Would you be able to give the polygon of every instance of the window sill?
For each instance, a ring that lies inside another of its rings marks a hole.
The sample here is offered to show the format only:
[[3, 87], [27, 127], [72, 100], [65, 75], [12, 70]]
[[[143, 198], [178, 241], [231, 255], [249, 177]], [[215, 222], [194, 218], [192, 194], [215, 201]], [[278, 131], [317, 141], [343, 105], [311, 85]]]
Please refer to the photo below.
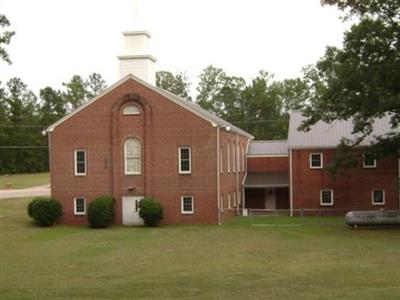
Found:
[[192, 215], [195, 213], [193, 212], [181, 212], [182, 215]]
[[377, 206], [384, 206], [385, 205], [384, 201], [383, 203], [376, 203], [372, 202], [372, 205]]

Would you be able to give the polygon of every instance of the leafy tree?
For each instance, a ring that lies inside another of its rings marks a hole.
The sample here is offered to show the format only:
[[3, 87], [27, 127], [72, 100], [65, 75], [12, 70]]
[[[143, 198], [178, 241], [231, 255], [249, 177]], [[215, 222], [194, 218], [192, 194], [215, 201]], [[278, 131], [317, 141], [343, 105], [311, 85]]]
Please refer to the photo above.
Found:
[[160, 71], [156, 73], [156, 86], [168, 91], [189, 101], [192, 101], [190, 94], [190, 83], [186, 75], [181, 72], [174, 74], [168, 71]]
[[66, 103], [68, 112], [73, 110], [77, 108], [100, 93], [106, 88], [106, 84], [100, 74], [96, 73], [92, 73], [88, 79], [84, 79], [79, 75], [74, 75], [69, 82], [63, 83], [63, 86], [67, 89], [63, 93]]
[[215, 102], [216, 96], [221, 90], [225, 85], [227, 76], [225, 72], [220, 68], [215, 67], [211, 65], [202, 71], [199, 77], [200, 80], [196, 89], [198, 93], [196, 100], [199, 105], [208, 110], [216, 113], [220, 113], [220, 108]]
[[84, 103], [87, 99], [87, 82], [84, 81], [82, 77], [78, 75], [74, 75], [69, 82], [61, 84], [66, 88], [66, 90], [63, 94], [69, 106], [69, 110], [73, 110], [75, 109]]
[[347, 12], [346, 19], [357, 15], [359, 19], [344, 36], [343, 48], [327, 47], [325, 55], [316, 64], [305, 72], [305, 78], [310, 91], [310, 105], [304, 110], [308, 120], [300, 128], [308, 129], [319, 120], [330, 122], [337, 120], [353, 120], [354, 124], [353, 132], [358, 137], [352, 140], [343, 140], [339, 148], [343, 159], [336, 158], [332, 167], [333, 171], [351, 164], [345, 163], [351, 160], [352, 151], [348, 151], [358, 145], [372, 132], [374, 120], [388, 115], [391, 119], [392, 131], [386, 135], [378, 137], [369, 150], [379, 158], [391, 154], [397, 155], [400, 148], [400, 133], [399, 129], [400, 115], [400, 2], [396, 0], [381, 1], [375, 0], [323, 0], [324, 5], [335, 5]]
[[39, 109], [41, 124], [48, 126], [65, 116], [67, 110], [66, 101], [61, 91], [52, 89], [50, 86], [40, 90], [40, 97], [41, 101]]
[[15, 35], [15, 31], [8, 31], [3, 29], [7, 27], [10, 26], [10, 22], [6, 16], [2, 14], [0, 14], [0, 29], [2, 29], [0, 33], [0, 59], [8, 63], [9, 64], [11, 64], [11, 61], [7, 52], [4, 47], [4, 45], [9, 45], [11, 38]]
[[99, 73], [92, 73], [86, 81], [87, 90], [86, 94], [86, 98], [89, 100], [94, 97], [101, 93], [101, 92], [107, 88], [106, 82]]

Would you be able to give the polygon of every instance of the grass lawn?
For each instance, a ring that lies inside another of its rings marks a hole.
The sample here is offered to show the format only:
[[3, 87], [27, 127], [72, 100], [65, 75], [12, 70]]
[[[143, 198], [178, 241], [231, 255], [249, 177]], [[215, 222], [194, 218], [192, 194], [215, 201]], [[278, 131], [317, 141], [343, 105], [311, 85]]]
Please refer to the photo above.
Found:
[[12, 183], [12, 189], [21, 189], [35, 186], [40, 185], [49, 184], [50, 182], [50, 176], [48, 172], [46, 173], [21, 174], [10, 175], [4, 176], [6, 175], [0, 175], [0, 189], [4, 189], [8, 183]]
[[33, 226], [25, 211], [29, 199], [2, 199], [0, 203], [0, 297], [4, 299], [129, 299], [146, 298], [169, 299], [224, 299], [400, 299], [400, 229], [362, 229], [354, 230], [346, 228], [341, 218], [332, 218], [329, 223], [334, 226], [317, 226], [318, 220], [309, 218], [303, 227], [262, 227], [250, 225], [247, 218], [239, 217], [220, 227], [211, 225], [183, 226], [163, 226], [159, 228], [132, 228], [117, 226], [104, 230], [93, 230], [86, 227], [59, 226], [48, 228], [38, 228]]

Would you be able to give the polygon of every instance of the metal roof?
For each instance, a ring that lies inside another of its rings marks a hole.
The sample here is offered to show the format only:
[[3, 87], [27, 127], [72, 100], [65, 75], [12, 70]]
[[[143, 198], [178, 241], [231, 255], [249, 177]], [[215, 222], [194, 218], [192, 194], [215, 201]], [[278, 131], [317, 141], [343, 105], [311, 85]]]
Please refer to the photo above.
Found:
[[125, 82], [129, 80], [134, 80], [140, 84], [148, 88], [161, 95], [191, 112], [213, 124], [218, 125], [236, 133], [243, 135], [252, 139], [254, 138], [252, 135], [241, 129], [220, 118], [214, 114], [204, 109], [197, 104], [186, 100], [180, 97], [160, 88], [153, 85], [131, 74], [128, 74], [112, 85], [106, 89], [101, 93], [87, 102], [82, 105], [72, 112], [48, 127], [47, 131], [52, 131], [56, 127], [82, 110]]
[[258, 141], [252, 141], [249, 146], [248, 154], [246, 155], [251, 156], [287, 156], [288, 154], [288, 149], [287, 140], [262, 140]]
[[253, 188], [276, 187], [285, 187], [289, 186], [289, 179], [288, 172], [279, 172], [277, 173], [265, 173], [259, 174], [251, 173], [247, 174], [247, 176], [244, 183], [244, 186], [248, 188]]
[[[302, 122], [302, 121], [306, 119], [299, 110], [291, 113], [290, 120], [288, 138], [288, 148], [313, 148], [317, 147], [326, 148], [336, 147], [340, 142], [342, 138], [354, 139], [358, 136], [352, 133], [353, 129], [353, 120], [341, 121], [335, 121], [331, 123], [327, 123], [319, 120], [315, 125], [311, 126], [310, 131], [306, 132], [297, 130], [298, 128]], [[374, 129], [371, 135], [365, 138], [360, 145], [362, 146], [366, 146], [375, 141], [375, 136], [381, 136], [392, 131], [390, 123], [390, 117], [388, 116], [375, 120], [373, 127]]]

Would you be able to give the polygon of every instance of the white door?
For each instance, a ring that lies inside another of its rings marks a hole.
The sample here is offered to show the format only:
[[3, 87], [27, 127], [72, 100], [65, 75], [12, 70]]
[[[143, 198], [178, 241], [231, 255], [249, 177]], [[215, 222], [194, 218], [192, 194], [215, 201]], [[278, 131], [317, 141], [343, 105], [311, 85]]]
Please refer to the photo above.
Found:
[[142, 225], [144, 220], [140, 218], [139, 213], [139, 201], [144, 198], [142, 197], [124, 196], [122, 199], [122, 207], [123, 225]]
[[267, 209], [271, 209], [275, 210], [276, 208], [276, 204], [275, 189], [266, 189], [265, 192], [265, 208]]

